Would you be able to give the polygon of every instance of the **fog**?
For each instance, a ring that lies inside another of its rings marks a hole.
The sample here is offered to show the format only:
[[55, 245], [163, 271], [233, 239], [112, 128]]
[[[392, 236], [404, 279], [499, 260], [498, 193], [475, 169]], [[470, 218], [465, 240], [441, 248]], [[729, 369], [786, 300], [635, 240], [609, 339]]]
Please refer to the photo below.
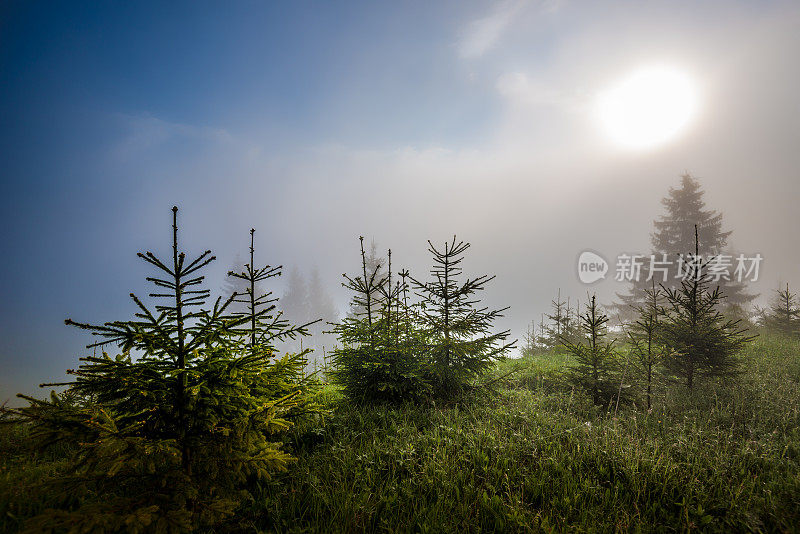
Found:
[[[221, 15], [226, 29], [209, 44], [202, 37], [206, 19], [185, 21], [183, 46], [145, 58], [111, 30], [99, 34], [94, 26], [124, 23], [96, 12], [81, 30], [68, 30], [69, 20], [50, 13], [40, 31], [59, 30], [40, 42], [19, 32], [42, 15], [11, 7], [3, 18], [2, 160], [6, 162], [2, 182], [4, 244], [0, 401], [53, 379], [75, 364], [90, 336], [63, 326], [63, 319], [98, 321], [130, 318], [134, 310], [127, 293], [146, 293], [147, 265], [136, 258], [136, 251], [169, 252], [171, 207], [178, 204], [182, 246], [192, 254], [211, 248], [218, 259], [206, 273], [210, 288], [221, 291], [229, 265], [247, 253], [250, 227], [257, 229], [257, 261], [317, 273], [343, 315], [350, 295], [341, 287], [342, 273], [359, 270], [359, 235], [392, 252], [394, 264], [424, 278], [430, 266], [426, 240], [441, 243], [455, 235], [472, 244], [463, 266], [467, 275], [496, 274], [482, 296], [488, 307], [511, 307], [500, 325], [521, 338], [529, 321], [538, 320], [558, 291], [582, 301], [590, 291], [607, 303], [627, 286], [614, 280], [613, 261], [621, 252], [649, 253], [653, 220], [663, 214], [662, 199], [687, 171], [702, 183], [707, 208], [721, 211], [733, 251], [764, 256], [758, 281], [749, 287], [763, 304], [780, 282], [800, 286], [799, 213], [800, 63], [800, 7], [792, 3], [588, 3], [522, 2], [453, 4], [429, 10], [421, 4], [399, 14], [369, 6], [357, 13], [322, 10], [311, 17], [309, 33], [263, 36], [278, 25], [271, 16], [235, 11]], [[699, 111], [689, 127], [669, 142], [648, 150], [629, 150], [612, 145], [598, 127], [594, 101], [603, 88], [641, 65], [666, 64], [684, 70], [697, 84]], [[576, 257], [589, 248], [613, 264], [607, 278], [588, 286], [577, 278]], [[169, 35], [155, 11], [139, 15], [148, 30], [137, 36], [155, 50]], [[304, 13], [282, 13], [296, 30]], [[273, 287], [278, 296], [284, 292], [286, 275]], [[251, 16], [267, 25], [262, 29], [250, 27]]]

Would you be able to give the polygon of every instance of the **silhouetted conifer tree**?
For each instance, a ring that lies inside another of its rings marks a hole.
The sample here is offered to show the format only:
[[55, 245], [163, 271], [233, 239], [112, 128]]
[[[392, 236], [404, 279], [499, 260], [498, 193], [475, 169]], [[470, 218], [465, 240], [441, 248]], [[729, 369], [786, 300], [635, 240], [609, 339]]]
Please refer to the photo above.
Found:
[[[238, 253], [230, 266], [222, 283], [220, 293], [223, 301], [225, 301], [235, 293], [242, 295], [246, 294], [249, 283], [245, 280], [235, 277], [229, 276], [229, 272], [241, 272], [245, 270], [245, 262], [241, 260], [240, 256]], [[244, 306], [237, 302], [232, 302], [229, 309], [232, 313], [244, 310]], [[264, 292], [261, 283], [257, 283], [256, 288], [256, 292], [260, 294]]]
[[[263, 376], [275, 378], [275, 380], [264, 380], [260, 384], [268, 389], [251, 391], [255, 395], [264, 397], [279, 395], [288, 395], [300, 389], [301, 393], [292, 407], [283, 416], [288, 419], [315, 410], [314, 394], [318, 388], [318, 381], [313, 377], [304, 376], [303, 370], [307, 365], [307, 357], [312, 352], [310, 348], [296, 352], [289, 352], [271, 362], [271, 358], [278, 353], [277, 345], [310, 335], [309, 329], [322, 319], [311, 320], [302, 324], [296, 324], [286, 319], [276, 306], [279, 300], [271, 291], [264, 292], [259, 289], [265, 281], [282, 275], [282, 266], [275, 267], [268, 265], [259, 268], [254, 266], [254, 239], [255, 229], [251, 229], [250, 234], [249, 263], [245, 263], [241, 272], [229, 271], [228, 276], [239, 282], [241, 293], [235, 293], [231, 296], [232, 302], [242, 304], [244, 311], [232, 313], [232, 317], [237, 317], [247, 321], [235, 330], [242, 336], [233, 341], [238, 341], [240, 354], [249, 351], [253, 356], [258, 356], [263, 365]], [[259, 385], [254, 383], [253, 388]]]
[[[246, 334], [249, 339], [250, 350], [254, 352], [258, 350], [257, 346], [261, 341], [258, 337], [263, 321], [271, 320], [274, 327], [280, 319], [279, 314], [275, 312], [277, 298], [271, 298], [271, 292], [257, 295], [257, 289], [261, 282], [281, 275], [281, 266], [273, 267], [268, 265], [260, 269], [254, 267], [254, 239], [255, 229], [250, 230], [250, 262], [245, 264], [242, 272], [229, 271], [228, 276], [241, 283], [238, 285], [232, 282], [231, 287], [238, 288], [231, 293], [232, 301], [244, 304], [246, 312], [241, 312], [235, 315], [247, 318], [249, 322]], [[282, 333], [288, 326], [286, 322], [280, 324]], [[286, 337], [293, 331], [287, 330]], [[264, 313], [258, 314], [263, 309]]]

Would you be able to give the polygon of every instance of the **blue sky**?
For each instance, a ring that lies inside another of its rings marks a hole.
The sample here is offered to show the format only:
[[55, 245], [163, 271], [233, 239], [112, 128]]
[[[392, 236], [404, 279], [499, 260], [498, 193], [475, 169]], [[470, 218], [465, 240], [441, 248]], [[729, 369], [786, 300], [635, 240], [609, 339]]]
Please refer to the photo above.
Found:
[[[104, 3], [4, 2], [0, 10], [0, 196], [5, 258], [1, 270], [0, 401], [47, 379], [58, 379], [75, 364], [87, 335], [64, 327], [63, 318], [98, 321], [129, 317], [129, 291], [143, 292], [147, 268], [135, 259], [138, 250], [168, 251], [170, 206], [179, 204], [186, 248], [197, 252], [211, 247], [220, 259], [208, 275], [211, 288], [218, 287], [235, 254], [245, 252], [248, 228], [257, 227], [265, 261], [318, 270], [341, 306], [347, 299], [338, 287], [340, 273], [355, 266], [358, 234], [368, 235], [418, 272], [426, 269], [425, 239], [443, 240], [454, 233], [473, 243], [473, 272], [498, 274], [489, 303], [513, 307], [505, 323], [520, 335], [528, 321], [539, 317], [557, 288], [584, 297], [573, 271], [574, 257], [587, 246], [611, 256], [623, 250], [647, 250], [651, 222], [660, 212], [659, 200], [685, 169], [701, 177], [710, 206], [723, 211], [736, 248], [766, 255], [762, 292], [782, 281], [799, 284], [797, 246], [786, 246], [798, 224], [797, 136], [800, 132], [798, 42], [799, 8], [791, 2], [517, 2], [236, 2]], [[694, 126], [672, 144], [644, 153], [630, 153], [608, 146], [592, 122], [591, 102], [601, 87], [638, 66], [666, 62], [690, 72], [702, 90], [702, 111]], [[602, 282], [596, 290], [607, 298], [621, 288]]]

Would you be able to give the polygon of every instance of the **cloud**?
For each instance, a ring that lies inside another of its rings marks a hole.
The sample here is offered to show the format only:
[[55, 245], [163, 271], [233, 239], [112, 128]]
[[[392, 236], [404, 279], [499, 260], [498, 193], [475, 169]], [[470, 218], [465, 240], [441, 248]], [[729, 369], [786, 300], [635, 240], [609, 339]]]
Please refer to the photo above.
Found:
[[522, 72], [509, 72], [498, 77], [496, 84], [497, 91], [512, 104], [516, 104], [526, 107], [549, 106], [559, 107], [570, 110], [576, 110], [583, 109], [586, 104], [586, 97], [577, 93], [565, 90], [552, 82], [548, 83], [533, 80], [526, 74]]
[[114, 156], [121, 159], [125, 159], [137, 156], [144, 151], [157, 148], [175, 140], [188, 139], [194, 142], [229, 143], [233, 141], [233, 137], [227, 130], [214, 128], [206, 126], [199, 126], [167, 121], [149, 114], [133, 115], [119, 113], [115, 116], [122, 124], [126, 134], [117, 145], [113, 151]]
[[[519, 16], [534, 3], [530, 0], [507, 0], [497, 5], [489, 15], [472, 21], [465, 30], [462, 38], [458, 45], [459, 55], [465, 59], [475, 59], [482, 56], [496, 45], [504, 34]], [[559, 10], [565, 0], [542, 0], [537, 3], [540, 12], [551, 14]]]
[[469, 26], [462, 40], [459, 44], [459, 53], [462, 58], [471, 59], [480, 57], [493, 47], [506, 29], [512, 22], [514, 18], [528, 2], [524, 0], [508, 0], [497, 7], [490, 15], [473, 21]]

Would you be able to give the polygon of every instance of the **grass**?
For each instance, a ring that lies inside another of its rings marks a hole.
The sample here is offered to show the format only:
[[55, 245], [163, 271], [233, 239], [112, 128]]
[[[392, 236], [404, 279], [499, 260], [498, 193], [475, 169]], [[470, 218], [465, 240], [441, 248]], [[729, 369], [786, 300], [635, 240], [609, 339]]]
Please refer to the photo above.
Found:
[[[800, 530], [800, 343], [764, 336], [751, 344], [742, 356], [746, 371], [735, 383], [703, 383], [690, 394], [682, 386], [658, 387], [654, 410], [648, 413], [635, 405], [623, 407], [615, 418], [592, 406], [582, 395], [562, 386], [559, 377], [568, 362], [566, 355], [546, 355], [498, 364], [497, 377], [515, 368], [516, 374], [504, 380], [499, 394], [461, 407], [349, 406], [333, 388], [326, 393], [330, 413], [321, 421], [293, 429], [289, 445], [299, 460], [289, 472], [253, 488], [254, 499], [239, 514], [245, 530], [288, 532], [499, 532], [718, 531], [792, 532]], [[0, 438], [2, 474], [0, 481], [0, 531], [13, 531], [22, 519], [46, 506], [46, 496], [27, 492], [32, 485], [60, 471], [66, 450], [43, 454], [26, 448], [24, 429], [6, 430]]]

